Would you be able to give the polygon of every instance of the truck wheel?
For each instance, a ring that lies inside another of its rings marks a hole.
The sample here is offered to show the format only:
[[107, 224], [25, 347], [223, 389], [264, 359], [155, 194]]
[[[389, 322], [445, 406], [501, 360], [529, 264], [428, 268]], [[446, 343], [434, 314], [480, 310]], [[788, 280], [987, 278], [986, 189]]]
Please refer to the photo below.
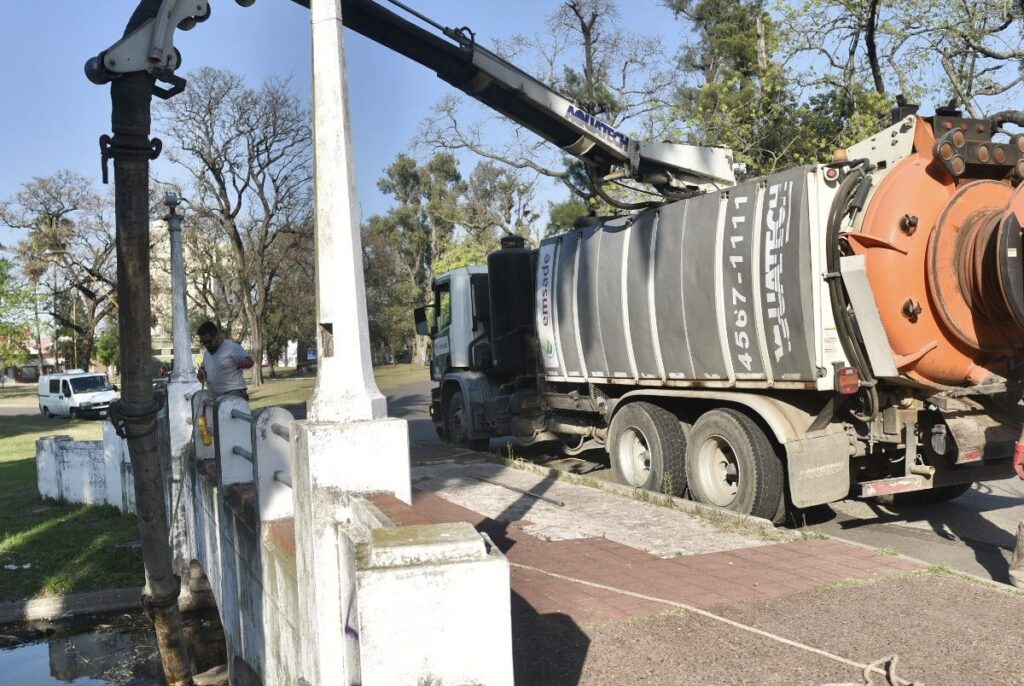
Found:
[[469, 438], [469, 427], [462, 392], [456, 391], [450, 398], [447, 405], [446, 418], [446, 426], [450, 442], [459, 447], [467, 447], [471, 450], [483, 452], [489, 448], [489, 438]]
[[945, 486], [923, 490], [876, 497], [877, 501], [885, 505], [900, 507], [909, 506], [918, 506], [949, 501], [962, 496], [972, 488], [972, 483]]
[[53, 417], [51, 416], [53, 416], [51, 412], [48, 407], [49, 406], [43, 406], [42, 409], [42, 413], [44, 417], [48, 419]]
[[692, 497], [698, 502], [720, 507], [741, 513], [774, 520], [782, 509], [784, 478], [782, 464], [765, 434], [751, 418], [735, 409], [724, 408], [709, 411], [700, 417], [695, 424], [690, 438], [686, 460], [687, 479]]
[[686, 490], [686, 470], [684, 464], [687, 441], [680, 421], [674, 414], [656, 405], [646, 402], [633, 402], [624, 406], [612, 419], [607, 446], [614, 478], [619, 483], [638, 488], [679, 496]]

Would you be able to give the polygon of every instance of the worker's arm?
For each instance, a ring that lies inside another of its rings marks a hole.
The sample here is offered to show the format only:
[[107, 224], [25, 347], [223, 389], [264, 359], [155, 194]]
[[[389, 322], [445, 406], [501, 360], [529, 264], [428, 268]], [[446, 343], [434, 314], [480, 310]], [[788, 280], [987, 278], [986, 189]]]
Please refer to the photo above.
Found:
[[237, 362], [237, 368], [242, 370], [249, 369], [253, 367], [255, 363], [251, 356], [247, 356]]

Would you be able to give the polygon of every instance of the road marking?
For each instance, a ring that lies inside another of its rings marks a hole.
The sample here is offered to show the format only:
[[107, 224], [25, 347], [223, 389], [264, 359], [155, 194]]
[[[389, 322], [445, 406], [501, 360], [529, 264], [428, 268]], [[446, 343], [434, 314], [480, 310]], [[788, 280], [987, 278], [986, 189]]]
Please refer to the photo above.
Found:
[[[598, 589], [617, 593], [648, 601], [656, 602], [687, 611], [769, 639], [802, 650], [809, 652], [859, 670], [868, 670], [883, 676], [887, 675], [885, 670], [877, 666], [848, 659], [836, 654], [783, 637], [721, 616], [700, 608], [671, 600], [659, 598], [627, 590], [556, 573], [535, 567], [518, 563], [509, 562], [510, 566]], [[914, 683], [896, 676], [895, 683], [904, 686], [914, 686]]]

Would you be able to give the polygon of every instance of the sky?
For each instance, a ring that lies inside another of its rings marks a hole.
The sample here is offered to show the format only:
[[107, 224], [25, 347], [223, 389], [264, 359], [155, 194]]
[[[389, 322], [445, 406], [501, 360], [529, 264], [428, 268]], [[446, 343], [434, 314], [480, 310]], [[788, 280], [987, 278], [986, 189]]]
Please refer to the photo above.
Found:
[[[24, 181], [66, 168], [100, 181], [99, 135], [110, 133], [109, 87], [92, 85], [83, 75], [83, 63], [119, 39], [137, 0], [7, 0], [0, 28], [0, 55], [5, 66], [0, 72], [0, 109], [3, 132], [0, 136], [0, 198], [10, 197]], [[411, 152], [410, 141], [432, 105], [455, 90], [437, 79], [432, 72], [352, 32], [345, 33], [358, 193], [364, 218], [386, 211], [391, 202], [376, 189], [376, 181], [398, 153]], [[189, 32], [175, 32], [175, 43], [184, 58], [179, 74], [205, 65], [229, 69], [244, 75], [252, 86], [273, 75], [291, 77], [298, 93], [307, 100], [310, 87], [309, 11], [288, 0], [257, 0], [252, 7], [242, 8], [232, 0], [210, 0], [212, 17]], [[540, 32], [558, 3], [554, 0], [518, 0], [514, 3], [491, 0], [404, 0], [410, 6], [445, 26], [470, 26], [482, 44], [492, 47], [495, 39]], [[657, 0], [633, 0], [620, 4], [622, 28], [647, 34], [660, 31], [668, 44], [676, 44], [682, 27]], [[157, 160], [152, 173], [165, 180], [176, 175], [168, 162]], [[563, 193], [550, 186], [538, 194], [541, 202], [561, 199]], [[21, 236], [0, 227], [0, 244], [10, 244]]]

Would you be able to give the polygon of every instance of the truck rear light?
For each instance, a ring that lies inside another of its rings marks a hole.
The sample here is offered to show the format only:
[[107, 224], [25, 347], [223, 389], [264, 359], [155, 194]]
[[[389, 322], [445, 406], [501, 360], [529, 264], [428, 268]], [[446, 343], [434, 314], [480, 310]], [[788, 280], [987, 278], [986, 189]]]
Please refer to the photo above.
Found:
[[843, 367], [836, 370], [836, 386], [840, 394], [849, 395], [857, 393], [860, 387], [860, 377], [859, 370], [854, 367]]
[[961, 452], [957, 461], [958, 463], [979, 461], [983, 455], [982, 450], [978, 449], [972, 449]]

